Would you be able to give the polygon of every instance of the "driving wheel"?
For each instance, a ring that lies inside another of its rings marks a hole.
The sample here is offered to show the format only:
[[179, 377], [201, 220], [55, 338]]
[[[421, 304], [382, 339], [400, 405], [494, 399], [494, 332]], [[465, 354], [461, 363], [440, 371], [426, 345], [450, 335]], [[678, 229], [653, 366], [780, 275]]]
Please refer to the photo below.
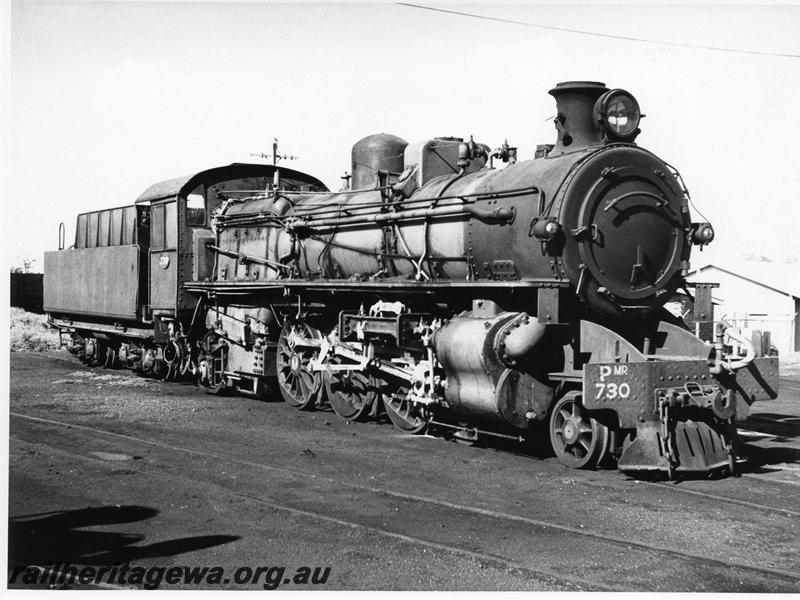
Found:
[[322, 384], [321, 372], [310, 370], [310, 362], [318, 352], [318, 347], [304, 345], [304, 340], [320, 340], [323, 336], [318, 330], [303, 322], [291, 322], [287, 320], [281, 332], [278, 343], [276, 363], [278, 386], [285, 401], [296, 408], [301, 409], [313, 408], [316, 399]]
[[410, 387], [404, 383], [383, 394], [383, 401], [386, 412], [394, 426], [398, 429], [407, 433], [416, 434], [421, 432], [426, 428], [428, 420], [424, 415], [419, 405], [414, 403], [409, 398]]
[[[370, 412], [373, 405], [378, 399], [380, 395], [377, 388], [377, 380], [369, 374], [362, 371], [351, 370], [335, 371], [328, 371], [325, 378], [326, 391], [329, 403], [336, 414], [348, 421], [363, 420]], [[337, 359], [330, 364], [334, 366], [340, 364]]]

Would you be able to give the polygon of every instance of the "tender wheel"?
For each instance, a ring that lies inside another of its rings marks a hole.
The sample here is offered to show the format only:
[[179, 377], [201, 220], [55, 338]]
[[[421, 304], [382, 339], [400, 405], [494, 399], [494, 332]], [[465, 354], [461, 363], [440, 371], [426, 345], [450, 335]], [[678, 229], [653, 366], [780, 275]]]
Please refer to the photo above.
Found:
[[154, 363], [149, 375], [155, 379], [162, 380], [168, 380], [170, 372], [169, 366], [162, 360], [156, 360]]
[[329, 403], [336, 414], [348, 421], [362, 420], [369, 414], [373, 405], [378, 399], [379, 394], [375, 378], [368, 374], [356, 371], [332, 371], [327, 373], [325, 380], [326, 390]]
[[398, 429], [407, 433], [416, 434], [421, 432], [426, 428], [428, 419], [425, 418], [418, 406], [411, 402], [408, 398], [410, 388], [404, 384], [383, 395], [383, 401], [386, 412], [394, 426]]
[[315, 347], [303, 346], [296, 338], [321, 339], [322, 335], [319, 331], [302, 322], [292, 323], [287, 321], [282, 330], [279, 338], [276, 361], [278, 386], [285, 401], [296, 408], [301, 409], [313, 408], [315, 400], [322, 384], [322, 377], [319, 371], [314, 372], [309, 369], [309, 363], [318, 351]]
[[581, 403], [581, 395], [574, 391], [568, 393], [557, 402], [553, 408], [550, 418], [549, 434], [553, 449], [560, 462], [569, 467], [579, 469], [590, 469], [596, 467], [605, 457], [608, 451], [610, 437], [608, 428], [588, 416]]
[[84, 344], [83, 349], [79, 357], [82, 363], [92, 366], [97, 361], [102, 351], [101, 344], [96, 338], [87, 338]]
[[162, 350], [163, 361], [166, 367], [166, 372], [163, 378], [168, 381], [176, 381], [180, 373], [180, 364], [182, 359], [183, 349], [177, 342], [172, 341], [165, 345]]
[[105, 354], [104, 358], [103, 367], [107, 369], [113, 369], [118, 366], [117, 351], [114, 347], [108, 346], [105, 350]]
[[[83, 355], [85, 348], [85, 340], [81, 337], [74, 333], [69, 335], [69, 341], [66, 347], [69, 353], [80, 357]], [[67, 335], [66, 333], [61, 335]]]
[[190, 354], [186, 354], [183, 358], [179, 367], [181, 377], [187, 378], [192, 375], [196, 374], [197, 369], [195, 364]]

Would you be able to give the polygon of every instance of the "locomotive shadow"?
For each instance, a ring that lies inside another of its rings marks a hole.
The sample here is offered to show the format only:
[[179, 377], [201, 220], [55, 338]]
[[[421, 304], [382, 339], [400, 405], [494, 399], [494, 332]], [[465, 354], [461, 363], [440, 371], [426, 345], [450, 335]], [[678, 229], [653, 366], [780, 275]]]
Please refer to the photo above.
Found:
[[738, 425], [748, 430], [776, 437], [776, 441], [785, 441], [791, 438], [796, 438], [800, 437], [800, 417], [793, 415], [789, 415], [773, 413], [759, 413], [743, 421]]
[[[454, 435], [454, 431], [443, 427], [436, 427], [430, 434], [439, 439], [461, 445], [471, 446], [477, 448], [488, 449], [534, 459], [543, 460], [556, 457], [549, 439], [547, 425], [543, 423], [535, 423], [532, 429], [522, 441], [488, 435], [481, 435], [475, 443], [467, 443], [459, 441]], [[391, 423], [386, 415], [382, 414], [376, 422], [385, 422], [391, 427]]]
[[[781, 470], [770, 466], [788, 463], [800, 463], [800, 449], [781, 446], [758, 446], [745, 442], [738, 447], [739, 456], [744, 460], [737, 461], [736, 473], [750, 473], [754, 474], [776, 472]], [[473, 447], [495, 450], [537, 460], [555, 459], [555, 454], [549, 441], [547, 429], [543, 426], [541, 431], [535, 431], [535, 435], [531, 435], [523, 441], [518, 441], [487, 436], [480, 437]], [[683, 481], [724, 478], [729, 476], [724, 470], [709, 472], [680, 472], [672, 483], [679, 484]], [[669, 476], [664, 472], [655, 471], [642, 473], [635, 476], [624, 474], [627, 479], [638, 479], [650, 481], [667, 481]], [[596, 471], [616, 472], [616, 465], [614, 459], [607, 459]], [[435, 436], [446, 440], [457, 442], [447, 431], [437, 431]], [[555, 465], [560, 464], [555, 460], [547, 460]], [[781, 438], [772, 438], [779, 443]], [[784, 414], [776, 417], [785, 418]]]
[[773, 465], [789, 463], [800, 463], [800, 449], [781, 446], [773, 446], [763, 447], [750, 444], [745, 444], [743, 448], [743, 457], [747, 460], [742, 464], [738, 464], [737, 468], [740, 472], [751, 473], [765, 473], [778, 471], [781, 469], [769, 468], [769, 465]]
[[159, 511], [151, 507], [133, 505], [129, 506], [108, 506], [25, 515], [9, 518], [8, 548], [9, 552], [9, 574], [13, 567], [66, 563], [93, 566], [116, 565], [147, 558], [167, 557], [221, 545], [237, 540], [240, 536], [226, 535], [210, 535], [178, 538], [149, 544], [139, 545], [145, 538], [143, 534], [120, 531], [97, 531], [84, 528], [132, 523], [148, 519], [158, 515]]

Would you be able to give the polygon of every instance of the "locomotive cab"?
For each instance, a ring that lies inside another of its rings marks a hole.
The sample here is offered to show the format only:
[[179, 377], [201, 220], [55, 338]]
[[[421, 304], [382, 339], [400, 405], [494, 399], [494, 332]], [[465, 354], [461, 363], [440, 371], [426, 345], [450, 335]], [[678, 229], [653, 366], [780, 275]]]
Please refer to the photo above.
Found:
[[[215, 211], [225, 202], [237, 202], [274, 188], [276, 170], [275, 166], [248, 164], [234, 164], [229, 166], [206, 171], [187, 177], [171, 180], [153, 185], [139, 197], [136, 204], [149, 204], [151, 212], [151, 238], [148, 256], [149, 273], [148, 282], [148, 304], [153, 319], [174, 319], [194, 310], [198, 298], [182, 289], [184, 281], [201, 281], [212, 277], [214, 261], [212, 222]], [[279, 186], [284, 189], [328, 190], [319, 180], [302, 173], [282, 168]]]
[[275, 178], [275, 166], [251, 164], [234, 164], [155, 184], [147, 189], [133, 205], [78, 214], [74, 247], [45, 253], [44, 304], [50, 323], [67, 336], [67, 346], [87, 361], [99, 360], [108, 366], [119, 363], [148, 372], [175, 373], [169, 369], [189, 356], [188, 334], [198, 299], [183, 289], [185, 281], [209, 279], [212, 275], [214, 265], [212, 220], [214, 212], [226, 201], [234, 201], [269, 190], [277, 180], [281, 189], [327, 191], [318, 179], [290, 169], [281, 169], [282, 178]]
[[185, 279], [202, 279], [210, 277], [214, 257], [205, 245], [213, 239], [207, 216], [221, 203], [214, 195], [207, 197], [205, 183], [200, 183], [188, 193], [182, 191], [170, 198], [149, 200], [151, 213], [151, 240], [148, 256], [148, 303], [151, 316], [156, 319], [163, 317], [174, 318], [180, 311], [193, 309], [195, 299], [181, 291], [180, 284]]

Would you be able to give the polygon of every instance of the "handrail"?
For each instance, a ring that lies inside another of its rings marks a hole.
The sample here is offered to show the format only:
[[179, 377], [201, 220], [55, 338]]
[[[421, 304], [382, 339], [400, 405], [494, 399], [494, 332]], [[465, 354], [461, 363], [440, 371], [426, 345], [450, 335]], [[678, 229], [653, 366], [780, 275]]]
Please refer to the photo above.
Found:
[[[719, 375], [725, 372], [732, 373], [739, 369], [746, 367], [752, 362], [755, 357], [755, 350], [751, 341], [737, 333], [734, 328], [724, 321], [722, 321], [718, 330], [714, 347], [714, 357], [709, 365], [709, 372], [714, 375]], [[729, 360], [733, 357], [728, 356], [724, 357], [724, 352], [723, 337], [726, 335], [738, 342], [746, 348], [746, 355], [743, 357], [735, 357], [735, 360]]]

